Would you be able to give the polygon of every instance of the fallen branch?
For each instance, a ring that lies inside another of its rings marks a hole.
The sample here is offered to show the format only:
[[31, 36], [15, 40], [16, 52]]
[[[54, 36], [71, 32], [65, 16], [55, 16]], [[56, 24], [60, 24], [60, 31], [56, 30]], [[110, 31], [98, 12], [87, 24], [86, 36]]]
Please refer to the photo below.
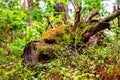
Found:
[[89, 14], [85, 21], [87, 24], [94, 16], [100, 14], [96, 11], [94, 11], [90, 14]]
[[110, 25], [109, 22], [110, 21], [119, 16], [120, 14], [120, 10], [118, 10], [114, 12], [109, 15], [101, 20], [97, 23], [96, 24], [96, 25], [84, 33], [82, 37], [82, 41], [85, 43], [88, 42], [89, 38], [95, 34], [100, 31], [108, 28], [108, 30]]

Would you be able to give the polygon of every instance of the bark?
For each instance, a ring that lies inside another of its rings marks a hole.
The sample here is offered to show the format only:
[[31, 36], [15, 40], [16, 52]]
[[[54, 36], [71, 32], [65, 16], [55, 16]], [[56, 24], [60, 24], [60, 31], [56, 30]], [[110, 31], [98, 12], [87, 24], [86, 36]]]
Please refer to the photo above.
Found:
[[90, 23], [94, 22], [98, 22], [102, 19], [92, 19], [88, 22]]
[[95, 15], [100, 14], [96, 11], [93, 12], [89, 15], [88, 16], [85, 21], [87, 24]]
[[33, 8], [33, 4], [32, 0], [28, 0], [28, 7], [32, 12]]
[[80, 24], [81, 12], [80, 14], [82, 7], [81, 6], [77, 8], [75, 18], [75, 22], [73, 28], [75, 31], [77, 28]]
[[[22, 61], [26, 64], [29, 64], [30, 67], [34, 67], [38, 62], [40, 62], [44, 64], [44, 63], [48, 63], [51, 59], [55, 58], [55, 54], [54, 54], [56, 50], [54, 49], [53, 44], [43, 43], [38, 42], [40, 41], [32, 41], [27, 44], [26, 45], [24, 49], [23, 53], [21, 57], [25, 59]], [[45, 50], [44, 49], [43, 51], [44, 47], [47, 47]], [[41, 49], [42, 47], [43, 49]]]
[[108, 30], [110, 25], [109, 22], [110, 21], [119, 16], [120, 14], [120, 10], [118, 10], [114, 12], [109, 15], [101, 20], [97, 23], [96, 24], [95, 26], [94, 26], [83, 34], [82, 39], [82, 40], [84, 43], [88, 42], [89, 38], [95, 34], [100, 31], [108, 28]]
[[28, 0], [27, 4], [28, 2], [28, 8], [30, 11], [28, 18], [28, 26], [30, 26], [32, 24], [31, 15], [30, 15], [33, 10], [34, 6], [33, 8], [33, 1], [32, 0]]
[[[65, 5], [61, 3], [57, 3], [54, 7], [55, 11], [58, 12], [64, 12], [65, 13], [64, 16], [63, 20], [65, 24], [68, 24], [68, 19], [70, 18], [68, 12], [68, 6]], [[58, 13], [57, 15], [59, 15]]]
[[73, 0], [72, 5], [73, 5], [75, 10], [77, 11], [78, 7], [79, 7], [76, 1], [77, 0]]

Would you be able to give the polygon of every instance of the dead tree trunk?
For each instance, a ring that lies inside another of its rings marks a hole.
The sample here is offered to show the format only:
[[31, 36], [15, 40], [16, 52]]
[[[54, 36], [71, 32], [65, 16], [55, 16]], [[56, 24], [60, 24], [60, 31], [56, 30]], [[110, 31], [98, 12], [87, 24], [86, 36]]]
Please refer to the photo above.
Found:
[[110, 26], [109, 21], [110, 21], [119, 16], [120, 14], [120, 10], [116, 11], [112, 13], [98, 22], [99, 23], [94, 24], [96, 25], [94, 26], [83, 34], [82, 39], [82, 40], [84, 43], [88, 42], [89, 38], [95, 34], [100, 31], [108, 28], [109, 29], [110, 29], [109, 26]]

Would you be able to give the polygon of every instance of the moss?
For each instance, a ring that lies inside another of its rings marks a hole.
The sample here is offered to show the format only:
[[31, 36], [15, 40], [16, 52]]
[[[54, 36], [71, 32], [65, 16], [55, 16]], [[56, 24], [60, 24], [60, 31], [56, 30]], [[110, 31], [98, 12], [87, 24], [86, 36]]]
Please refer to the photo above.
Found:
[[93, 23], [89, 24], [84, 23], [86, 22], [81, 22], [79, 28], [78, 26], [77, 30], [73, 30], [71, 26], [71, 24], [67, 25], [63, 25], [65, 24], [58, 26], [57, 27], [56, 25], [55, 30], [51, 29], [49, 29], [43, 33], [43, 34], [39, 40], [41, 43], [55, 44], [60, 45], [65, 45], [66, 44], [67, 45], [74, 44], [75, 40], [77, 43], [81, 43], [81, 39], [83, 34], [93, 26]]
[[[72, 29], [71, 24], [67, 25], [63, 25], [65, 24], [58, 26], [57, 25], [53, 31], [53, 29], [49, 29], [43, 33], [43, 34], [39, 40], [40, 43], [44, 43], [46, 44], [53, 45], [53, 47], [55, 47], [53, 50], [53, 52], [56, 52], [60, 50], [60, 48], [64, 48], [65, 50], [65, 47], [72, 45], [76, 43], [76, 45], [78, 44], [82, 46], [83, 45], [85, 44], [82, 44], [81, 39], [83, 34], [93, 26], [93, 23], [89, 24], [84, 23], [86, 22], [81, 22], [79, 27], [75, 30], [73, 30], [73, 27]], [[50, 47], [52, 46], [50, 46], [44, 46], [39, 48], [42, 48], [38, 50], [41, 50], [38, 52], [41, 52], [46, 53], [48, 49], [52, 50], [51, 49]], [[56, 47], [56, 51], [54, 51], [54, 50]]]
[[53, 41], [57, 44], [59, 44], [59, 45], [64, 42], [65, 44], [66, 42], [69, 43], [71, 42], [71, 36], [69, 32], [70, 32], [70, 26], [68, 25], [62, 25], [55, 27], [55, 30], [50, 29], [44, 32], [40, 39], [38, 40], [42, 43], [46, 43], [46, 39], [48, 42], [52, 40]]
[[49, 54], [56, 51], [57, 50], [53, 47], [55, 46], [49, 45], [45, 45], [38, 47], [37, 51], [43, 54]]

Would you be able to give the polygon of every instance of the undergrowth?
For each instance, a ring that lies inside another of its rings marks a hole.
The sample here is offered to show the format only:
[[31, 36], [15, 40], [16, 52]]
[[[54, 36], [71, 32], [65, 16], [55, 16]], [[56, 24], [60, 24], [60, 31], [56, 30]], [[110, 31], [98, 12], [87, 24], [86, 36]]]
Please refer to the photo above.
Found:
[[[69, 55], [65, 55], [69, 53], [69, 51], [65, 51], [61, 53], [63, 54], [60, 58], [51, 60], [50, 63], [43, 64], [39, 63], [35, 66], [37, 67], [31, 68], [27, 67], [27, 65], [25, 66], [22, 65], [22, 60], [20, 56], [12, 55], [16, 53], [12, 52], [13, 53], [5, 55], [1, 53], [0, 54], [0, 76], [1, 74], [0, 79], [5, 80], [26, 80], [24, 79], [31, 80], [61, 80], [84, 80], [82, 79], [91, 80], [111, 80], [116, 79], [118, 80], [120, 77], [120, 53], [118, 47], [119, 46], [116, 41], [113, 41], [110, 43], [105, 47], [101, 46], [96, 48], [91, 47], [87, 47], [85, 52], [83, 54]], [[21, 54], [22, 52], [22, 50], [21, 50], [16, 54]], [[115, 46], [116, 45], [118, 46]]]

